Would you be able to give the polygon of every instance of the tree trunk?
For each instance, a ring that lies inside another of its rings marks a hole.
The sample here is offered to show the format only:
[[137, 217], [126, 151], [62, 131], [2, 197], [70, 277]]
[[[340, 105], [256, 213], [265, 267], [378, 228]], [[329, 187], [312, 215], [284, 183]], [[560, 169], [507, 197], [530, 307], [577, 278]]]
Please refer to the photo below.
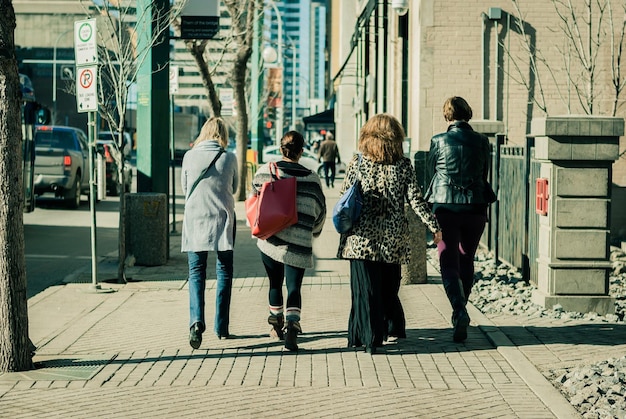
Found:
[[209, 112], [211, 117], [217, 117], [221, 116], [221, 104], [210, 73], [208, 64], [204, 57], [204, 53], [207, 45], [206, 41], [201, 42], [193, 41], [186, 41], [185, 43], [192, 56], [193, 56], [199, 71], [203, 84], [207, 90], [208, 96]]
[[246, 155], [248, 140], [248, 104], [246, 98], [246, 76], [248, 69], [248, 63], [252, 53], [252, 47], [256, 6], [256, 0], [249, 0], [245, 2], [232, 0], [224, 2], [231, 15], [237, 49], [232, 71], [232, 78], [231, 82], [234, 93], [234, 99], [237, 107], [236, 128], [236, 151], [239, 163], [239, 185], [234, 197], [239, 201], [244, 201], [246, 197], [247, 173]]
[[118, 179], [120, 183], [119, 206], [118, 239], [118, 264], [117, 283], [123, 284], [127, 283], [125, 274], [126, 252], [126, 222], [127, 218], [126, 195], [126, 181], [124, 171], [125, 160], [123, 134], [126, 126], [122, 123], [119, 131], [117, 140], [121, 151], [121, 162], [118, 166]]
[[0, 255], [0, 373], [32, 369], [32, 362], [28, 336], [28, 321], [26, 287], [26, 275], [24, 249], [23, 213], [23, 186], [21, 167], [22, 159], [15, 156], [22, 156], [22, 133], [20, 124], [21, 94], [14, 42], [15, 16], [11, 0], [0, 0], [0, 247], [2, 251]]
[[246, 158], [248, 138], [248, 118], [245, 91], [245, 84], [247, 65], [247, 59], [240, 61], [238, 53], [238, 58], [233, 69], [232, 76], [233, 74], [232, 83], [235, 101], [238, 105], [238, 111], [236, 121], [236, 152], [238, 157], [238, 161], [244, 163], [239, 165], [239, 176], [238, 189], [235, 194], [238, 201], [242, 201], [246, 200], [247, 170]]

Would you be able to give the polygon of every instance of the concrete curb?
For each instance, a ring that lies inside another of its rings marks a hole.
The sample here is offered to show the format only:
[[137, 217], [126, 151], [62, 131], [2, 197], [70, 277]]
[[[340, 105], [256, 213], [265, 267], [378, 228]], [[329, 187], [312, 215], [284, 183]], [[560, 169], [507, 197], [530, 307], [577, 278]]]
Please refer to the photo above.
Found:
[[536, 367], [514, 344], [501, 330], [475, 307], [469, 303], [468, 310], [470, 316], [491, 343], [496, 347], [498, 351], [510, 364], [522, 379], [529, 387], [550, 410], [557, 418], [568, 419], [582, 416], [579, 413], [568, 401], [541, 373]]

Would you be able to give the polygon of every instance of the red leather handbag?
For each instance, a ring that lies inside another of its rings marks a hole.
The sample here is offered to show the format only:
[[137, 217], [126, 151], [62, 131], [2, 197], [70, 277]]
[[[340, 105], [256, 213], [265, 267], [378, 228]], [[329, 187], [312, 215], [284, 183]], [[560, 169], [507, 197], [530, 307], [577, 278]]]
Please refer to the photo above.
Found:
[[276, 163], [269, 163], [270, 176], [271, 180], [263, 184], [259, 193], [250, 197], [245, 201], [246, 215], [253, 236], [264, 240], [282, 230], [298, 222], [296, 199], [297, 181], [296, 177], [280, 178]]

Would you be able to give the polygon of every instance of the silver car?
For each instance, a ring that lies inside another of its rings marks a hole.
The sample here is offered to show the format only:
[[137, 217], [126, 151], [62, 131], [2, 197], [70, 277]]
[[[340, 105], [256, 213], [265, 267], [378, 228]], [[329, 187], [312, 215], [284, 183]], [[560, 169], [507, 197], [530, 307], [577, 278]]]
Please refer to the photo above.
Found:
[[[318, 156], [305, 148], [299, 162], [301, 165], [323, 177], [324, 173], [323, 164], [318, 161]], [[279, 147], [277, 146], [268, 146], [263, 148], [263, 162], [273, 162], [280, 161], [283, 157]], [[344, 163], [336, 163], [336, 174], [345, 173], [346, 167]]]

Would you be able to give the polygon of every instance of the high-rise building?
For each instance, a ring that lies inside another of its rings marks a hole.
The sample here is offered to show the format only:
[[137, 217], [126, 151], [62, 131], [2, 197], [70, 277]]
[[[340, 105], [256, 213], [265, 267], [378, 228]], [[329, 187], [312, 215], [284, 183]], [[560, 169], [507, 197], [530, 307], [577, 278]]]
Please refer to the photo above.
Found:
[[[326, 1], [298, 0], [285, 0], [279, 1], [267, 0], [265, 7], [264, 24], [264, 46], [278, 47], [280, 42], [282, 49], [282, 63], [278, 63], [283, 69], [283, 114], [285, 127], [300, 127], [302, 117], [318, 112], [323, 109], [325, 101], [325, 73]], [[282, 25], [282, 40], [279, 40], [279, 25]], [[275, 16], [276, 8], [280, 16]]]

